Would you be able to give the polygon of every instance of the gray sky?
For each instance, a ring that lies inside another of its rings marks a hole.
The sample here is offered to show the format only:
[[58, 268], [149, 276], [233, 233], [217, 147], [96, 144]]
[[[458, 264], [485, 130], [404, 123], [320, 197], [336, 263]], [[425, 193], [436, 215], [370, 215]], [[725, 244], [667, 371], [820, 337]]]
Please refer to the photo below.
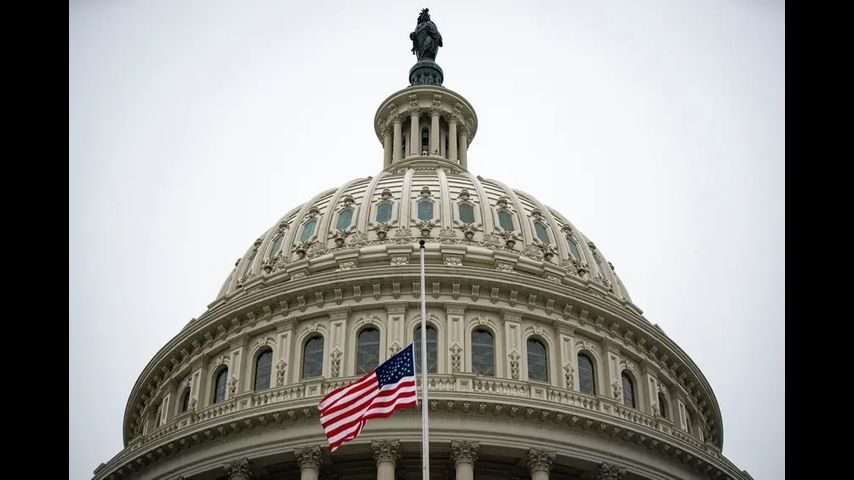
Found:
[[213, 300], [235, 261], [278, 217], [322, 190], [381, 171], [383, 153], [371, 127], [374, 112], [386, 95], [407, 86], [407, 71], [415, 61], [408, 38], [420, 9], [428, 6], [445, 42], [436, 59], [445, 71], [445, 86], [465, 96], [478, 112], [479, 130], [469, 152], [470, 171], [530, 193], [567, 216], [613, 263], [637, 305], [694, 359], [714, 389], [724, 418], [724, 455], [758, 479], [784, 479], [784, 249], [785, 9], [783, 1], [436, 1], [346, 1], [70, 1], [69, 96], [70, 199], [69, 478], [83, 479], [122, 448], [122, 414], [134, 381], [155, 352]]

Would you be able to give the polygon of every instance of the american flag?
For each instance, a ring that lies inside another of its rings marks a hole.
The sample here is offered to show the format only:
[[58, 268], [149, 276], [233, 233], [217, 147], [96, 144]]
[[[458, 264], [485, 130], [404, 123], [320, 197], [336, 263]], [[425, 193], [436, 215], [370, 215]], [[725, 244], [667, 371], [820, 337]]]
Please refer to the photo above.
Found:
[[359, 380], [331, 392], [324, 397], [318, 405], [321, 424], [326, 434], [330, 447], [330, 451], [335, 451], [342, 443], [356, 438], [361, 432], [368, 419], [388, 417], [397, 409], [416, 406], [416, 379], [414, 369], [414, 352], [413, 343], [409, 345]]

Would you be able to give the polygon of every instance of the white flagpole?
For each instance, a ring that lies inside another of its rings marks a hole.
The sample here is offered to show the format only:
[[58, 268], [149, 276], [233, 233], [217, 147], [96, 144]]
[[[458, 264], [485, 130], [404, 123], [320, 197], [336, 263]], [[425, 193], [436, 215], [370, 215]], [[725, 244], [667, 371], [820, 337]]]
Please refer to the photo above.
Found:
[[426, 331], [426, 298], [425, 275], [425, 241], [420, 239], [420, 280], [421, 312], [421, 361], [420, 363], [422, 371], [422, 469], [423, 471], [422, 480], [429, 480], [429, 443], [428, 410], [429, 406], [428, 399], [427, 376], [428, 369], [427, 364]]

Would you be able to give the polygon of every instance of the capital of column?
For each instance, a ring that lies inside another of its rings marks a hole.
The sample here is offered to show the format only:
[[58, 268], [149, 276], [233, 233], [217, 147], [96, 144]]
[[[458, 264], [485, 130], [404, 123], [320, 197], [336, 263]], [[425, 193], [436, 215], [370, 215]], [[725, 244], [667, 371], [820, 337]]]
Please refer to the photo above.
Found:
[[383, 440], [379, 441], [373, 441], [371, 445], [374, 457], [377, 464], [386, 462], [391, 463], [396, 463], [400, 457], [399, 448], [400, 444], [398, 440]]
[[230, 480], [247, 480], [251, 478], [253, 474], [252, 469], [252, 463], [249, 459], [244, 457], [233, 461], [226, 465], [224, 467], [228, 474]]
[[542, 449], [532, 449], [534, 448], [528, 450], [528, 456], [527, 465], [532, 473], [539, 472], [545, 472], [547, 473], [551, 470], [552, 464], [556, 457], [556, 452]]
[[603, 462], [599, 464], [597, 469], [595, 479], [598, 480], [622, 480], [623, 476], [625, 473], [625, 469], [621, 468], [616, 465]]
[[294, 452], [297, 458], [300, 468], [314, 468], [319, 470], [321, 461], [321, 450], [319, 446], [311, 446], [296, 449]]
[[413, 117], [417, 117], [420, 116], [420, 110], [421, 110], [419, 106], [409, 106], [408, 111], [409, 115]]
[[432, 118], [433, 117], [439, 117], [443, 112], [443, 110], [439, 108], [430, 108], [429, 112]]
[[455, 441], [451, 441], [451, 460], [454, 462], [455, 466], [461, 463], [468, 463], [473, 464], [477, 460], [479, 448], [479, 442], [473, 441]]

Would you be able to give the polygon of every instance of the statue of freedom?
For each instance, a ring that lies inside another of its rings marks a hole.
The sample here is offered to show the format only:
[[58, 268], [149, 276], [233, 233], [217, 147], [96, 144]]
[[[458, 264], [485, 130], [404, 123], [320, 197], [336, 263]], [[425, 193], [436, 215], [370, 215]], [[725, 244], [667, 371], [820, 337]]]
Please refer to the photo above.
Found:
[[442, 38], [435, 24], [430, 20], [429, 9], [426, 8], [421, 11], [416, 28], [409, 36], [413, 43], [412, 51], [417, 57], [418, 62], [423, 59], [435, 61], [438, 48], [443, 46], [442, 42]]

